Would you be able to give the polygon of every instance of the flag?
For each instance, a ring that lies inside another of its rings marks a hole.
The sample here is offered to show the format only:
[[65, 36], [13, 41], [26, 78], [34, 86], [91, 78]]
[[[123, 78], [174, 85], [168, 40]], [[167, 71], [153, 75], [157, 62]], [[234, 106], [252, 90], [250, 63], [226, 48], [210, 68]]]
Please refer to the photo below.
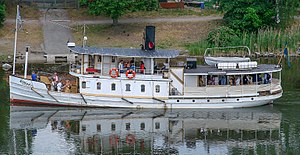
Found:
[[19, 6], [17, 6], [17, 13], [16, 18], [19, 29], [23, 28], [22, 27], [22, 21], [20, 13]]
[[287, 46], [286, 46], [284, 50], [284, 55], [287, 59], [288, 67], [291, 68], [291, 65], [290, 58]]

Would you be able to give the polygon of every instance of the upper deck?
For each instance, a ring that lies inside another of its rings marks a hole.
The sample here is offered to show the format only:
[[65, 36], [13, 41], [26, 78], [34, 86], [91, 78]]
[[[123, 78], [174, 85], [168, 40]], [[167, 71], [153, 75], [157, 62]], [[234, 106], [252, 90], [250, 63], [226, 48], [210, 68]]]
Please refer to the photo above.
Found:
[[261, 64], [254, 68], [244, 69], [231, 69], [223, 70], [216, 68], [218, 67], [213, 67], [206, 65], [197, 66], [197, 68], [191, 69], [185, 69], [184, 74], [187, 75], [239, 75], [254, 74], [267, 73], [274, 72], [278, 72], [282, 70], [282, 68], [277, 65], [271, 64]]

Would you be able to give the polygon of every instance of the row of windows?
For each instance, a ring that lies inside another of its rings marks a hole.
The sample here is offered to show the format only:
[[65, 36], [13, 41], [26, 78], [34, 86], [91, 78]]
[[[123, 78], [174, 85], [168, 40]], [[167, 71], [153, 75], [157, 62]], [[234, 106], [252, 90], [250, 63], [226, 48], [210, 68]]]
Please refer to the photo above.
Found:
[[[126, 123], [125, 126], [125, 128], [128, 132], [130, 129], [131, 124], [130, 123]], [[116, 129], [116, 125], [117, 124], [113, 123], [111, 125], [111, 131], [115, 131]], [[145, 130], [145, 123], [141, 123], [140, 126], [140, 130]], [[160, 124], [161, 123], [157, 122], [155, 124], [155, 129], [160, 129]], [[101, 132], [101, 125], [99, 124], [97, 124], [97, 132]], [[84, 124], [82, 127], [82, 131], [86, 131], [86, 127]]]
[[[131, 91], [131, 85], [129, 84], [124, 85], [126, 86], [125, 92], [126, 91]], [[160, 92], [160, 85], [156, 85], [155, 88], [155, 92], [158, 93]], [[117, 84], [113, 83], [111, 85], [111, 90], [114, 91], [116, 90], [116, 85]], [[98, 82], [96, 86], [97, 88], [97, 90], [101, 90], [101, 82]], [[145, 92], [145, 86], [143, 83], [140, 88], [141, 88], [141, 92]], [[86, 87], [86, 83], [84, 80], [82, 83], [82, 88], [88, 88]]]

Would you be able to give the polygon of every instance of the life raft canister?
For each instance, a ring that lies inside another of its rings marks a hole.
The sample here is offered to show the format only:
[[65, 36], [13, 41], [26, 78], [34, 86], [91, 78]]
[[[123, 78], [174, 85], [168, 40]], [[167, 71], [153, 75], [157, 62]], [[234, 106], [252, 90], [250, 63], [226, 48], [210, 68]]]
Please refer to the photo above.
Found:
[[[136, 72], [134, 70], [130, 69], [131, 70], [127, 70], [126, 73], [126, 77], [130, 79], [134, 78], [136, 76]], [[130, 73], [130, 74], [129, 75], [129, 73]]]
[[135, 140], [135, 136], [132, 134], [130, 134], [126, 136], [126, 143], [129, 144], [134, 144], [136, 139]]
[[109, 72], [109, 75], [113, 78], [115, 78], [119, 76], [119, 72], [117, 68], [111, 68]]

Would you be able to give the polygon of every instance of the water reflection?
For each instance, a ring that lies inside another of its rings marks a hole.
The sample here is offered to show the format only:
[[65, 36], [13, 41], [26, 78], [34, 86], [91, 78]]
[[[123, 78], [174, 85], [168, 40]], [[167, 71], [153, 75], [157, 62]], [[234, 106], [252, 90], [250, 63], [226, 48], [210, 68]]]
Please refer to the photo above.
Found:
[[270, 106], [255, 108], [215, 110], [210, 109], [188, 110], [160, 110], [156, 109], [150, 110], [116, 109], [71, 109], [39, 107], [23, 107], [11, 106], [10, 115], [10, 128], [13, 133], [12, 150], [16, 154], [36, 154], [48, 152], [56, 154], [146, 154], [237, 154], [244, 153], [249, 154], [263, 152], [267, 153], [280, 152], [280, 131], [281, 113]]

